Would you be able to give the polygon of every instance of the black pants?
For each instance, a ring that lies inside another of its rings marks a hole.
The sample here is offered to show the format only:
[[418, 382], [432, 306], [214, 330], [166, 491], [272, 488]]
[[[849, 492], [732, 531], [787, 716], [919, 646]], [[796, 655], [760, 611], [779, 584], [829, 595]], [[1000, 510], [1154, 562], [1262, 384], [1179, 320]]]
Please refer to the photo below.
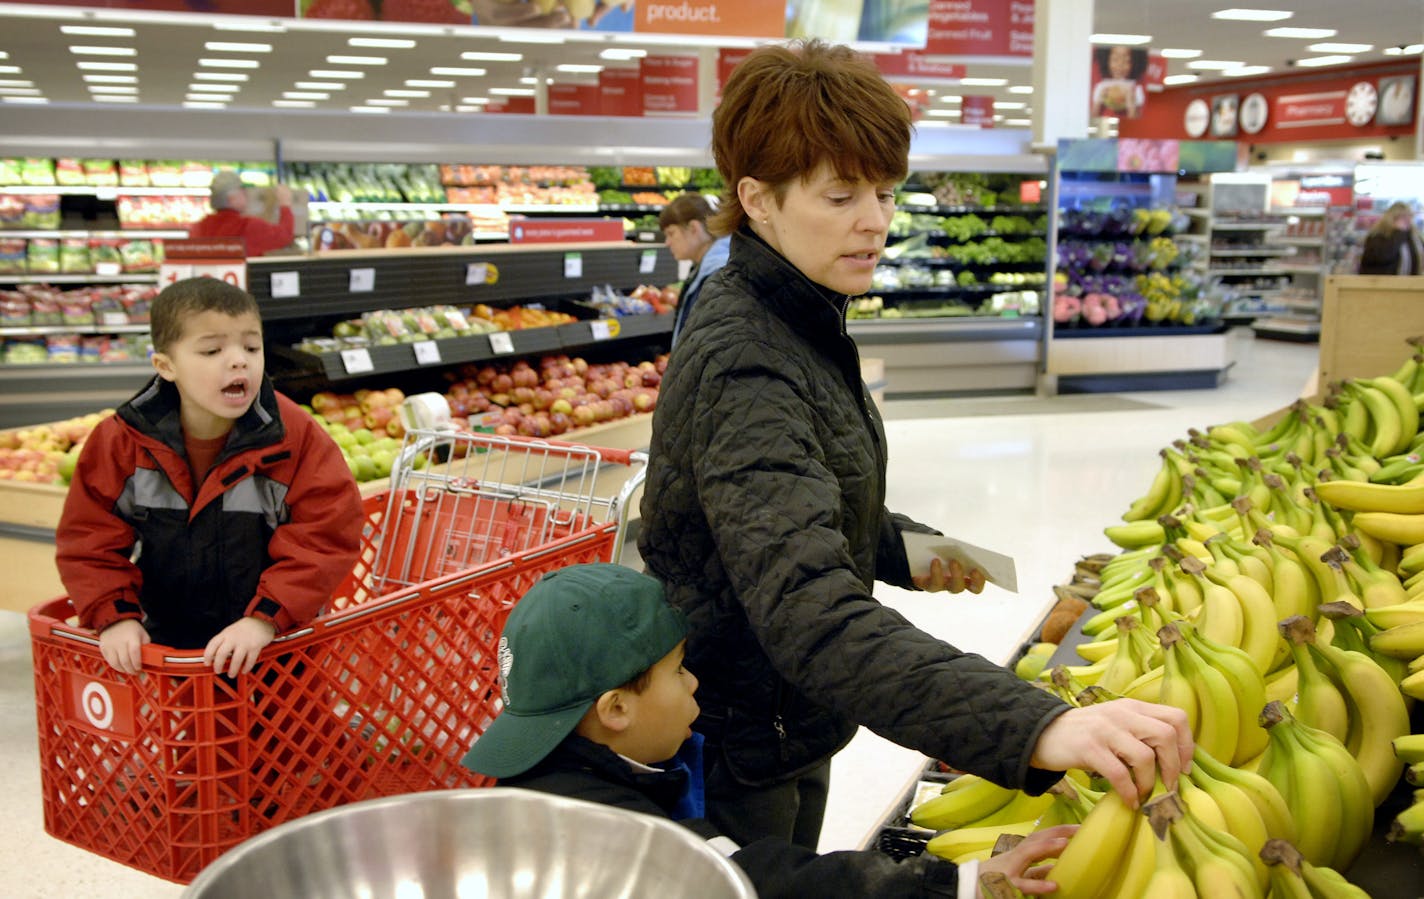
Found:
[[830, 759], [791, 780], [763, 787], [752, 787], [738, 783], [727, 771], [720, 752], [709, 745], [704, 750], [705, 781], [707, 818], [724, 834], [743, 846], [765, 837], [773, 836], [789, 840], [813, 851], [817, 849], [828, 795], [830, 768]]

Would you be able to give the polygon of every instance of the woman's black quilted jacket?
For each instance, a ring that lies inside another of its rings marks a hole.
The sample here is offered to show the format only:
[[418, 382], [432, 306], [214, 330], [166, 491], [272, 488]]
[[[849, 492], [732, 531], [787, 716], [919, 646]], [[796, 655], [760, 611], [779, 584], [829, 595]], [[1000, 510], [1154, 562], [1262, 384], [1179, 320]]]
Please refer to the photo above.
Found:
[[[639, 545], [648, 570], [665, 583], [669, 599], [690, 617], [687, 665], [701, 680], [699, 730], [724, 752], [729, 769], [749, 786], [778, 782], [820, 762], [848, 742], [859, 723], [904, 746], [1007, 785], [1044, 790], [1057, 776], [1031, 775], [1028, 759], [1040, 731], [1067, 706], [998, 665], [933, 638], [872, 598], [873, 580], [910, 587], [900, 530], [930, 530], [885, 509], [886, 446], [882, 423], [860, 378], [858, 353], [843, 324], [846, 299], [814, 284], [746, 228], [733, 237], [730, 262], [706, 283], [662, 382], [654, 423]], [[936, 472], [924, 472], [925, 487], [933, 490]]]

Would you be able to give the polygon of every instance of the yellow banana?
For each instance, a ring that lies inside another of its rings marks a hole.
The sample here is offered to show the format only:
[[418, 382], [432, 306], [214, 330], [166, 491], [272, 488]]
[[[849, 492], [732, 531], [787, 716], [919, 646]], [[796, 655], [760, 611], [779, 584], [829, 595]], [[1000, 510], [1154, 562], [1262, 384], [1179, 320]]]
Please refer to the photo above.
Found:
[[[1199, 629], [1183, 628], [1186, 641], [1195, 652], [1202, 667], [1218, 673], [1224, 678], [1234, 702], [1237, 718], [1235, 751], [1231, 758], [1222, 760], [1238, 765], [1260, 754], [1266, 747], [1268, 736], [1258, 722], [1259, 711], [1266, 703], [1264, 679], [1251, 660], [1242, 650], [1215, 642]], [[1228, 710], [1218, 706], [1218, 714], [1223, 714]], [[1203, 715], [1207, 704], [1202, 701]]]
[[1154, 832], [1153, 839], [1155, 866], [1150, 879], [1140, 895], [1154, 899], [1200, 899], [1190, 876], [1178, 861], [1169, 838], [1165, 833], [1159, 837]]
[[1114, 653], [1108, 660], [1107, 665], [1096, 681], [1096, 685], [1117, 694], [1122, 694], [1128, 686], [1141, 674], [1133, 647], [1130, 631], [1140, 626], [1138, 620], [1131, 616], [1122, 616], [1115, 621], [1118, 637], [1117, 646]]
[[1165, 666], [1159, 665], [1140, 676], [1122, 691], [1123, 696], [1141, 701], [1157, 703], [1161, 703], [1161, 686], [1165, 670]]
[[1297, 694], [1299, 685], [1299, 672], [1294, 664], [1289, 664], [1279, 668], [1266, 679], [1264, 695], [1266, 701], [1273, 701], [1292, 702]]
[[1409, 660], [1424, 654], [1424, 621], [1402, 624], [1388, 628], [1371, 636], [1369, 641], [1372, 651], [1396, 658]]
[[1201, 712], [1195, 738], [1204, 751], [1219, 759], [1234, 762], [1239, 761], [1240, 749], [1240, 705], [1231, 683], [1221, 671], [1205, 663], [1188, 641], [1184, 639], [1166, 650], [1180, 654], [1179, 663], [1196, 695]]
[[1137, 814], [1134, 818], [1134, 825], [1128, 836], [1129, 843], [1119, 847], [1117, 869], [1100, 895], [1106, 899], [1125, 899], [1149, 895], [1144, 892], [1153, 874], [1156, 864], [1156, 839], [1149, 820], [1145, 815]]
[[982, 819], [1010, 802], [1019, 791], [1003, 787], [976, 775], [965, 774], [951, 781], [940, 795], [932, 797], [911, 810], [911, 823], [935, 831], [951, 829]]
[[1158, 546], [1165, 541], [1165, 532], [1161, 525], [1154, 520], [1144, 520], [1118, 525], [1109, 526], [1104, 529], [1105, 536], [1116, 545], [1126, 549], [1133, 549]]
[[1234, 785], [1215, 780], [1201, 771], [1194, 770], [1183, 781], [1188, 780], [1213, 799], [1224, 821], [1223, 829], [1241, 841], [1247, 851], [1246, 856], [1256, 871], [1258, 880], [1266, 875], [1265, 867], [1258, 855], [1268, 838], [1266, 826], [1255, 806], [1242, 790]]
[[1261, 852], [1264, 863], [1268, 866], [1271, 899], [1318, 899], [1312, 893], [1304, 879], [1301, 867], [1305, 862], [1298, 850], [1285, 840], [1269, 840]]
[[[1320, 759], [1324, 764], [1330, 784], [1336, 787], [1339, 799], [1340, 819], [1335, 845], [1329, 858], [1320, 863], [1339, 869], [1348, 868], [1368, 840], [1373, 829], [1375, 804], [1372, 798], [1371, 786], [1358, 762], [1345, 746], [1328, 734], [1296, 722], [1293, 728], [1294, 736], [1303, 751], [1297, 758], [1312, 757]], [[1304, 781], [1304, 776], [1298, 776], [1298, 781]]]
[[1380, 805], [1399, 780], [1403, 764], [1392, 753], [1391, 744], [1394, 739], [1410, 732], [1409, 713], [1396, 681], [1372, 658], [1362, 653], [1343, 649], [1327, 644], [1315, 643], [1310, 650], [1331, 665], [1343, 686], [1351, 707], [1351, 729], [1346, 743], [1368, 781], [1374, 806]]
[[1370, 428], [1369, 446], [1371, 454], [1380, 459], [1396, 453], [1396, 448], [1404, 435], [1399, 412], [1390, 395], [1363, 380], [1356, 380], [1353, 385], [1355, 398], [1363, 403], [1368, 413]]
[[1379, 539], [1405, 546], [1410, 546], [1424, 542], [1424, 514], [1413, 514], [1377, 511], [1357, 512], [1350, 522], [1356, 529]]
[[1280, 622], [1280, 629], [1290, 645], [1298, 676], [1298, 685], [1294, 713], [1299, 721], [1330, 733], [1343, 743], [1349, 737], [1350, 715], [1344, 694], [1328, 676], [1319, 669], [1308, 647], [1316, 642], [1316, 634], [1313, 622], [1302, 616], [1295, 616]]
[[1398, 626], [1413, 623], [1424, 622], [1424, 596], [1394, 605], [1370, 608], [1366, 608], [1364, 613], [1366, 618], [1373, 624], [1382, 629], [1387, 629]]
[[1096, 804], [1067, 845], [1054, 866], [1052, 876], [1059, 888], [1055, 895], [1062, 899], [1093, 899], [1102, 895], [1121, 857], [1122, 849], [1134, 829], [1136, 814], [1115, 791], [1110, 791]]
[[1159, 638], [1164, 650], [1164, 670], [1159, 689], [1159, 703], [1181, 709], [1186, 715], [1190, 729], [1194, 735], [1199, 731], [1203, 712], [1195, 690], [1181, 661], [1181, 655], [1172, 648], [1184, 640], [1177, 625], [1167, 624], [1159, 632]]
[[1402, 485], [1367, 483], [1343, 480], [1320, 481], [1314, 487], [1316, 494], [1324, 501], [1338, 508], [1360, 512], [1389, 512], [1411, 514], [1424, 514], [1424, 482], [1412, 482]]
[[1219, 805], [1213, 797], [1196, 784], [1194, 780], [1188, 777], [1184, 777], [1178, 780], [1177, 792], [1188, 812], [1205, 826], [1215, 829], [1226, 829], [1227, 821]]
[[1302, 867], [1303, 878], [1314, 897], [1321, 899], [1372, 899], [1367, 892], [1349, 881], [1332, 867], [1318, 866], [1303, 862]]
[[1240, 842], [1222, 832], [1210, 833], [1188, 813], [1177, 822], [1168, 833], [1185, 868], [1189, 870], [1199, 896], [1229, 899], [1264, 899], [1263, 890]]
[[1314, 619], [1320, 600], [1319, 586], [1304, 565], [1292, 554], [1287, 554], [1276, 548], [1269, 531], [1257, 532], [1254, 541], [1269, 554], [1271, 562], [1271, 590], [1277, 620], [1300, 614]]
[[1268, 835], [1273, 838], [1295, 840], [1296, 827], [1292, 813], [1280, 791], [1271, 781], [1255, 771], [1232, 767], [1199, 752], [1194, 755], [1193, 770], [1200, 769], [1205, 774], [1218, 782], [1236, 787], [1252, 802], [1261, 818]]
[[1259, 672], [1263, 675], [1272, 669], [1281, 639], [1276, 627], [1276, 608], [1269, 591], [1254, 579], [1244, 574], [1216, 577], [1210, 568], [1203, 572], [1208, 579], [1227, 589], [1235, 596], [1242, 614], [1242, 632], [1239, 646], [1251, 660]]
[[1146, 493], [1133, 502], [1122, 517], [1124, 522], [1132, 522], [1144, 520], [1154, 520], [1159, 516], [1168, 512], [1179, 502], [1182, 494], [1181, 475], [1164, 450], [1161, 454], [1162, 462], [1152, 480]]
[[[1377, 377], [1361, 383], [1384, 394], [1393, 406], [1398, 424], [1398, 433], [1394, 445], [1374, 454], [1378, 457], [1398, 454], [1408, 449], [1419, 429], [1419, 413], [1408, 387], [1392, 377]], [[1379, 443], [1372, 443], [1372, 448]]]
[[1003, 806], [978, 819], [967, 822], [961, 826], [991, 827], [1037, 821], [1049, 808], [1053, 802], [1053, 796], [1047, 793], [1036, 796], [1031, 796], [1021, 791], [1014, 791], [1015, 795]]
[[1247, 451], [1247, 455], [1254, 455], [1256, 451], [1256, 441], [1257, 434], [1253, 426], [1243, 421], [1236, 421], [1210, 427], [1206, 432], [1207, 439], [1213, 443], [1220, 445], [1236, 445]]
[[1399, 684], [1400, 693], [1415, 699], [1424, 699], [1424, 670], [1419, 670], [1407, 675]]
[[[1334, 772], [1322, 757], [1303, 749], [1295, 733], [1299, 725], [1281, 703], [1272, 702], [1262, 711], [1262, 722], [1268, 729], [1270, 741], [1260, 761], [1258, 772], [1277, 787], [1297, 823], [1296, 846], [1307, 859], [1326, 864], [1333, 860], [1345, 826], [1341, 801], [1342, 787], [1333, 780]], [[1361, 772], [1353, 784], [1363, 795], [1368, 789]]]
[[971, 853], [990, 852], [1000, 836], [1006, 833], [1025, 837], [1036, 829], [1036, 821], [1030, 820], [998, 825], [963, 827], [943, 832], [930, 839], [926, 847], [928, 853], [961, 865]]

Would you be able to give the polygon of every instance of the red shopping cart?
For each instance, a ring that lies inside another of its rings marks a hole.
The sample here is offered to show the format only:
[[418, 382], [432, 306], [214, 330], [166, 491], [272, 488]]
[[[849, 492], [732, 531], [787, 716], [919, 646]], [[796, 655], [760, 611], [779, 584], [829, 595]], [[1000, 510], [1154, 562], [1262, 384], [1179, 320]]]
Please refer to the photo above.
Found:
[[644, 454], [579, 445], [481, 434], [414, 431], [407, 435], [387, 492], [366, 498], [362, 557], [323, 615], [306, 627], [276, 638], [252, 673], [228, 679], [203, 666], [200, 653], [147, 644], [139, 676], [119, 675], [103, 663], [94, 632], [73, 625], [74, 609], [65, 597], [30, 610], [45, 829], [59, 839], [163, 878], [186, 883], [224, 851], [262, 830], [316, 810], [381, 795], [488, 784], [458, 761], [499, 710], [495, 642], [516, 599], [544, 573], [567, 565], [618, 559], [628, 512], [643, 476]]

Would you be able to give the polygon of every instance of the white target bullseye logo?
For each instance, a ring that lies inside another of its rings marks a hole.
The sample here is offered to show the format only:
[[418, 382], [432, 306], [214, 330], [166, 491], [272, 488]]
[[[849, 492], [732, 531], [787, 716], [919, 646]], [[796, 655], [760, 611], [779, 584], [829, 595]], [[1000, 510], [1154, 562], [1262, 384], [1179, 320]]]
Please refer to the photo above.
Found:
[[96, 727], [106, 730], [112, 726], [115, 712], [113, 700], [105, 686], [97, 682], [89, 682], [83, 688], [81, 694], [81, 710], [87, 720]]

